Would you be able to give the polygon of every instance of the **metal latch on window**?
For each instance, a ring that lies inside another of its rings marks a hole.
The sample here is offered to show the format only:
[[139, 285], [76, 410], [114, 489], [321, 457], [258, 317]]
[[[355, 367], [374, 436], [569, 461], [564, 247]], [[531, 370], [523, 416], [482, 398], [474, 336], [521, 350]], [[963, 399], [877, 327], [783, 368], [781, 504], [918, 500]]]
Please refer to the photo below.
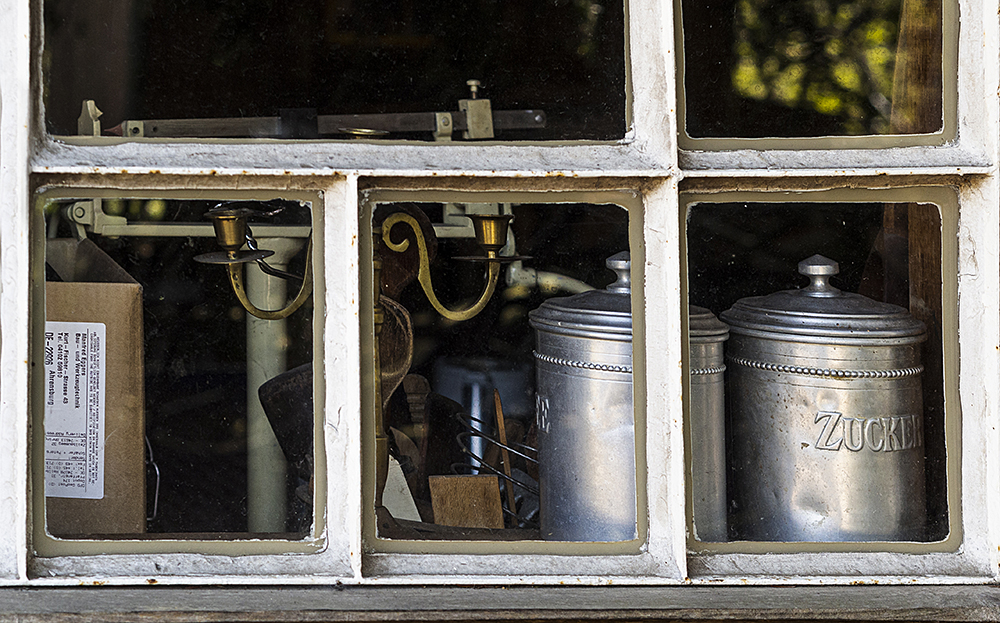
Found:
[[470, 88], [470, 99], [459, 100], [459, 109], [465, 113], [466, 127], [463, 137], [467, 139], [486, 139], [494, 137], [493, 119], [490, 100], [486, 99], [478, 99], [478, 90], [481, 83], [477, 80], [470, 80], [466, 83]]
[[[87, 237], [87, 232], [102, 236], [107, 235], [108, 228], [120, 228], [128, 224], [127, 217], [107, 215], [103, 210], [101, 198], [76, 202], [67, 207], [65, 214], [74, 227], [76, 238], [82, 239]], [[117, 234], [109, 234], [113, 237]]]
[[[400, 135], [427, 133], [436, 141], [450, 141], [456, 131], [466, 140], [493, 139], [498, 131], [513, 130], [536, 130], [546, 127], [546, 116], [544, 110], [493, 110], [489, 99], [479, 98], [480, 81], [469, 80], [470, 98], [459, 100], [457, 112], [433, 112], [320, 115], [313, 110], [284, 109], [279, 116], [263, 117], [138, 120], [127, 120], [103, 132], [128, 138], [278, 138], [301, 139], [334, 137], [369, 138], [396, 138]], [[86, 136], [101, 136], [100, 112], [92, 100], [86, 100], [78, 124], [79, 134]]]
[[[102, 199], [91, 199], [74, 202], [65, 209], [64, 216], [74, 228], [74, 235], [79, 239], [87, 238], [88, 234], [113, 238], [125, 236], [152, 237], [199, 237], [203, 238], [216, 237], [212, 223], [163, 222], [136, 220], [131, 222], [124, 216], [110, 215], [105, 213]], [[255, 226], [255, 232], [262, 238], [309, 238], [312, 226], [306, 225], [276, 224], [264, 223]]]

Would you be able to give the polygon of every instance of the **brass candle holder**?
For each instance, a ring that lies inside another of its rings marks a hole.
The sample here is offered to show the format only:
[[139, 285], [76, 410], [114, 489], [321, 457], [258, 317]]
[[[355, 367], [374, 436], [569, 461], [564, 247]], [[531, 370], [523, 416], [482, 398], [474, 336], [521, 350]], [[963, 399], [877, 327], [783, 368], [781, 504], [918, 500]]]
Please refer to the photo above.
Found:
[[446, 318], [455, 321], [464, 321], [476, 316], [484, 308], [494, 293], [500, 272], [500, 263], [515, 261], [516, 257], [502, 257], [497, 254], [506, 243], [508, 228], [513, 215], [505, 214], [491, 215], [477, 214], [467, 215], [472, 221], [477, 243], [485, 252], [484, 256], [468, 256], [454, 258], [459, 260], [484, 262], [488, 265], [485, 288], [475, 303], [464, 309], [453, 310], [442, 304], [435, 293], [431, 278], [427, 248], [420, 226], [413, 217], [403, 212], [399, 212], [389, 216], [382, 224], [381, 235], [386, 246], [392, 251], [403, 252], [409, 248], [409, 240], [404, 239], [401, 243], [394, 243], [390, 236], [392, 228], [399, 223], [404, 223], [414, 231], [418, 250], [419, 261], [418, 282], [428, 300], [437, 312]]
[[[266, 320], [276, 320], [286, 318], [297, 310], [308, 298], [312, 291], [312, 265], [311, 254], [312, 240], [310, 236], [308, 244], [306, 266], [299, 292], [293, 300], [283, 308], [278, 310], [263, 310], [258, 308], [250, 301], [245, 289], [243, 264], [254, 262], [262, 264], [261, 269], [270, 274], [281, 273], [275, 269], [268, 270], [262, 260], [271, 256], [274, 252], [256, 248], [256, 242], [251, 235], [247, 222], [248, 217], [257, 213], [249, 208], [220, 207], [209, 210], [206, 216], [212, 220], [217, 242], [223, 251], [202, 254], [194, 258], [197, 262], [227, 266], [231, 286], [242, 306], [253, 316]], [[246, 244], [249, 248], [243, 249]]]
[[[425, 295], [435, 310], [445, 318], [455, 321], [463, 321], [473, 318], [485, 308], [495, 291], [500, 273], [501, 264], [526, 258], [518, 256], [500, 256], [499, 252], [507, 242], [509, 225], [514, 215], [506, 214], [469, 214], [477, 243], [484, 252], [483, 256], [461, 256], [453, 259], [486, 263], [486, 282], [483, 290], [474, 303], [462, 309], [450, 309], [437, 298], [431, 278], [429, 257], [422, 229], [416, 219], [404, 212], [398, 212], [388, 216], [374, 233], [381, 236], [387, 248], [392, 251], [402, 253], [408, 249], [410, 242], [406, 239], [398, 243], [393, 242], [390, 235], [394, 226], [403, 223], [415, 233], [419, 263], [417, 279]], [[376, 462], [375, 503], [376, 508], [382, 506], [382, 495], [388, 472], [388, 439], [383, 420], [383, 398], [380, 391], [380, 382], [376, 379], [375, 414], [375, 458]], [[375, 268], [374, 306], [375, 338], [375, 378], [380, 379], [378, 338], [383, 315], [380, 299], [380, 283], [379, 272], [382, 262], [376, 251], [373, 261]]]

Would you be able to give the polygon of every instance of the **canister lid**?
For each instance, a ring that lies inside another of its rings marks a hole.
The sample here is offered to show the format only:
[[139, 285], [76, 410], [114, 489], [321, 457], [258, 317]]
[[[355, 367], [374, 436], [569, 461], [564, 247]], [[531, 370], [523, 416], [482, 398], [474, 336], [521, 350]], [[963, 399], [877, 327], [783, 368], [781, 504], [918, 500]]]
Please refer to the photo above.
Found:
[[629, 252], [625, 251], [606, 259], [606, 266], [617, 274], [617, 280], [604, 290], [594, 290], [570, 296], [549, 299], [529, 313], [529, 322], [536, 330], [554, 333], [621, 341], [631, 341], [632, 331], [631, 309], [630, 262]]
[[689, 313], [688, 317], [689, 334], [691, 337], [710, 338], [728, 335], [729, 329], [727, 325], [719, 320], [711, 311], [705, 308], [693, 305], [689, 305]]
[[733, 307], [721, 314], [721, 319], [730, 325], [734, 332], [762, 331], [770, 333], [784, 333], [807, 336], [825, 336], [841, 338], [907, 338], [924, 339], [925, 325], [913, 317], [902, 307], [873, 300], [859, 294], [844, 292], [828, 284], [830, 277], [839, 273], [838, 263], [820, 255], [815, 255], [799, 263], [798, 272], [810, 278], [811, 283], [804, 288], [777, 292], [766, 296], [747, 297], [736, 302]]

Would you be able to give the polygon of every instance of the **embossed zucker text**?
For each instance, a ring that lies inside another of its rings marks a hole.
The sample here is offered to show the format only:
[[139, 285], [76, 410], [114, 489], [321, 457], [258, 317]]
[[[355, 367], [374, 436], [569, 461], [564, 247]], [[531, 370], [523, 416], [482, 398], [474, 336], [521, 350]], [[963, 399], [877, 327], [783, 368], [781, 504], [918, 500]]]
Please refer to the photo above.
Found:
[[875, 452], [888, 452], [906, 450], [923, 446], [923, 426], [922, 417], [914, 414], [895, 416], [862, 418], [854, 417], [845, 417], [839, 412], [821, 411], [816, 414], [814, 424], [823, 424], [814, 447], [821, 450], [838, 451], [844, 448], [853, 452], [859, 452], [866, 448]]

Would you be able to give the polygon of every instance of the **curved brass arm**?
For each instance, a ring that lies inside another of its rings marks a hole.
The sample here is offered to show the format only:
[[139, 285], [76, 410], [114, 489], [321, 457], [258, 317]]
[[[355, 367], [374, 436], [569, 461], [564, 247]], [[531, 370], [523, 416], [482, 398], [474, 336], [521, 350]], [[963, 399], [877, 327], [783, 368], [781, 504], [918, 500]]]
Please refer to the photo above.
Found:
[[285, 307], [279, 310], [270, 311], [257, 308], [249, 299], [246, 293], [243, 281], [244, 280], [243, 263], [234, 263], [228, 264], [228, 272], [231, 285], [238, 299], [244, 308], [254, 316], [266, 320], [276, 320], [285, 318], [293, 313], [308, 299], [312, 292], [312, 237], [310, 236], [307, 248], [306, 265], [302, 283], [298, 293], [294, 300]]
[[403, 252], [409, 247], [409, 241], [404, 239], [401, 243], [393, 243], [389, 234], [394, 225], [401, 222], [407, 224], [414, 232], [418, 248], [419, 262], [418, 280], [427, 298], [437, 312], [446, 318], [455, 321], [463, 321], [473, 317], [485, 308], [495, 290], [500, 272], [500, 261], [488, 261], [497, 257], [495, 250], [487, 250], [487, 282], [485, 289], [476, 302], [466, 309], [454, 310], [445, 307], [438, 299], [432, 286], [428, 254], [425, 241], [418, 222], [411, 216], [403, 212], [397, 212], [386, 218], [382, 225], [382, 239], [390, 250], [397, 252]]

